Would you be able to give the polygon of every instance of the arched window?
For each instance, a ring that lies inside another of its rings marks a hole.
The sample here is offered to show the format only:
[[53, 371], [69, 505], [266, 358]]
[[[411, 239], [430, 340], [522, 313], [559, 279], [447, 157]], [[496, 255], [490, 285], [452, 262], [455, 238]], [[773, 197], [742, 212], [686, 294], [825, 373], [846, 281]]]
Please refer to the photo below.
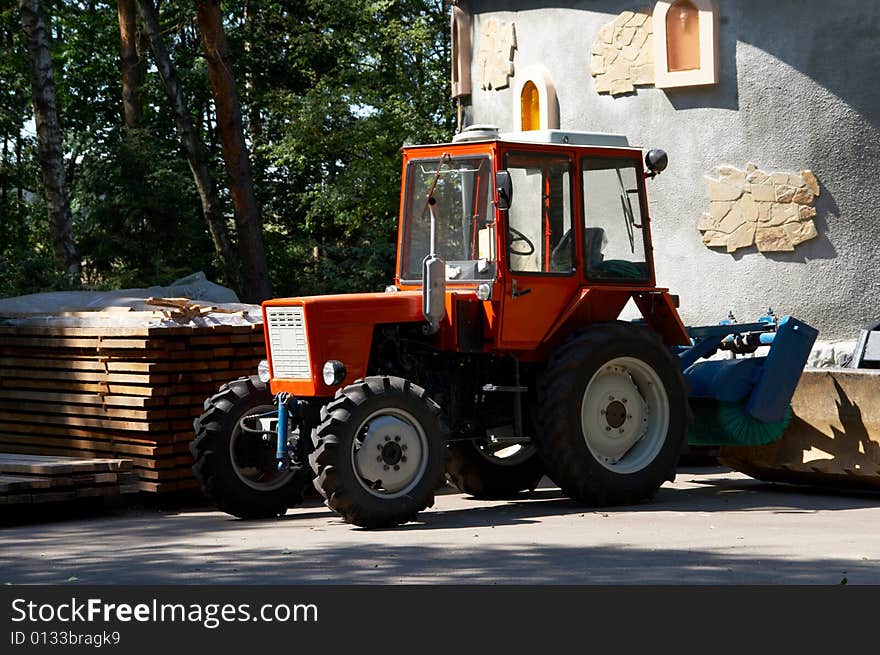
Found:
[[521, 110], [521, 131], [539, 130], [541, 125], [540, 106], [540, 98], [538, 90], [534, 83], [530, 80], [525, 83], [522, 89], [520, 96]]
[[551, 79], [548, 71], [541, 65], [529, 67], [517, 74], [514, 79], [514, 86], [513, 129], [519, 129], [525, 131], [555, 129], [559, 129], [559, 110], [555, 86]]
[[681, 0], [673, 4], [666, 16], [666, 31], [668, 72], [700, 69], [700, 47], [699, 18], [698, 9], [688, 0]]
[[662, 0], [656, 2], [653, 13], [655, 85], [659, 88], [716, 84], [718, 80], [717, 56], [718, 12], [713, 0]]

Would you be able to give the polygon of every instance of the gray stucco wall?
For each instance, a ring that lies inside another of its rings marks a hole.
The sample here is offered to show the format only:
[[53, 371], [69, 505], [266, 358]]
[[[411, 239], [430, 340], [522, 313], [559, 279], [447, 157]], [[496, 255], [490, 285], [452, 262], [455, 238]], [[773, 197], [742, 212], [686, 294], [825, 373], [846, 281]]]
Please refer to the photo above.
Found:
[[[681, 295], [683, 319], [689, 324], [718, 322], [731, 309], [740, 321], [753, 320], [771, 306], [776, 312], [793, 314], [820, 328], [820, 340], [853, 339], [861, 326], [880, 318], [880, 194], [878, 168], [880, 161], [880, 2], [804, 0], [718, 0], [720, 83], [715, 87], [667, 89], [640, 86], [635, 94], [614, 98], [596, 93], [589, 72], [590, 51], [600, 28], [625, 9], [639, 9], [644, 3], [603, 0], [573, 2], [473, 1], [461, 4], [473, 14], [473, 52], [478, 52], [481, 22], [492, 16], [515, 23], [518, 46], [514, 58], [515, 71], [537, 63], [547, 68], [557, 88], [561, 129], [619, 132], [626, 134], [633, 145], [664, 148], [671, 156], [668, 170], [649, 184], [658, 283]], [[760, 253], [753, 247], [730, 254], [704, 247], [695, 223], [709, 205], [702, 177], [723, 163], [741, 168], [750, 160], [766, 171], [812, 169], [821, 184], [821, 196], [815, 200], [818, 237], [787, 253]], [[504, 131], [514, 129], [512, 89], [482, 91], [476, 69], [467, 123], [494, 123]]]

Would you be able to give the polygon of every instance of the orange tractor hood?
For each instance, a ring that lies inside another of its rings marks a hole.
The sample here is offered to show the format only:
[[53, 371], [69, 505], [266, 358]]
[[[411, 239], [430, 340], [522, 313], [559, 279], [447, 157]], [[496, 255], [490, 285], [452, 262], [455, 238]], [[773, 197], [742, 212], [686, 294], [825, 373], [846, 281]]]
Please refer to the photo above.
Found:
[[304, 318], [311, 377], [298, 379], [278, 378], [272, 368], [271, 393], [286, 391], [302, 397], [331, 396], [339, 385], [330, 387], [323, 383], [321, 371], [325, 362], [331, 359], [341, 361], [347, 370], [343, 384], [348, 384], [366, 374], [374, 329], [377, 324], [419, 322], [424, 320], [422, 313], [422, 295], [420, 291], [403, 291], [394, 293], [364, 293], [272, 299], [263, 303], [264, 327], [268, 359], [272, 367], [272, 343], [266, 309], [273, 307], [302, 307]]

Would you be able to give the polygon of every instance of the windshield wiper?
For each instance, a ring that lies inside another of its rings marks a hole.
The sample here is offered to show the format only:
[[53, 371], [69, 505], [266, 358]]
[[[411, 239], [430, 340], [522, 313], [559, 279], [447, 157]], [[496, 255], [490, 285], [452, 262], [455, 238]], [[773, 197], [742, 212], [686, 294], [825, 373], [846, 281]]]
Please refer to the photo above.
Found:
[[625, 187], [620, 170], [620, 168], [615, 168], [621, 192], [620, 198], [626, 224], [627, 233], [631, 249], [631, 253], [635, 254], [634, 241], [634, 228], [641, 229], [642, 225], [635, 222], [631, 201], [629, 195], [631, 193], [638, 192], [638, 189], [629, 190]]
[[423, 220], [430, 204], [432, 204], [433, 194], [440, 175], [445, 165], [451, 161], [451, 156], [447, 153], [443, 153], [428, 190], [426, 200], [422, 211], [420, 215], [420, 220]]

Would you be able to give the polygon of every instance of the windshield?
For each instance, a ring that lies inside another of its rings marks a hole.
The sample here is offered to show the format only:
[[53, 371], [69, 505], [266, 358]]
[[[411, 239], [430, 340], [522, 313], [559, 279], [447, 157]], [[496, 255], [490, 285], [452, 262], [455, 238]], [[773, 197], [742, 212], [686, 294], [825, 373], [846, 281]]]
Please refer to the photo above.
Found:
[[446, 261], [446, 278], [449, 282], [491, 280], [496, 276], [495, 256], [494, 215], [491, 211], [491, 165], [488, 156], [422, 159], [409, 162], [407, 169], [406, 203], [401, 243], [402, 251], [401, 279], [409, 281], [422, 279], [422, 264], [430, 249], [430, 213], [427, 207], [428, 195], [433, 185], [434, 209], [437, 221], [436, 254]]

